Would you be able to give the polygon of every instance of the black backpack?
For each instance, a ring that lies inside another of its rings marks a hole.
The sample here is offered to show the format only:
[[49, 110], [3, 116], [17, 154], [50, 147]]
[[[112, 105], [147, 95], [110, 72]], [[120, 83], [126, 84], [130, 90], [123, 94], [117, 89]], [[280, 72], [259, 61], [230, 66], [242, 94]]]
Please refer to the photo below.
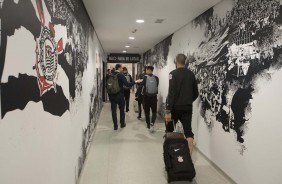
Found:
[[119, 83], [118, 74], [114, 75], [115, 74], [111, 75], [107, 81], [107, 90], [108, 94], [116, 94], [120, 92], [120, 88]]

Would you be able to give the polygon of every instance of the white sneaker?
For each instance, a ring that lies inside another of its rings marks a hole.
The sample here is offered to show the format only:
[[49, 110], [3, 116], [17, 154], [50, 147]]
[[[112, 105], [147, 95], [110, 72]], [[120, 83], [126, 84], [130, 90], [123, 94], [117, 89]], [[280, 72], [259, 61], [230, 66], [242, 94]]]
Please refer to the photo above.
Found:
[[154, 129], [154, 124], [150, 124], [150, 131], [152, 134], [155, 130]]

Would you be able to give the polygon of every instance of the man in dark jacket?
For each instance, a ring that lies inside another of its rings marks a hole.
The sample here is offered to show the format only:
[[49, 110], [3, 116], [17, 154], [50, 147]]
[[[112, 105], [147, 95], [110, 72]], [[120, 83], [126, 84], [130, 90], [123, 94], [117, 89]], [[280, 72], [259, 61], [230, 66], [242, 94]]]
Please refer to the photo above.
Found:
[[192, 122], [192, 112], [193, 108], [192, 104], [197, 98], [199, 94], [195, 76], [192, 71], [191, 71], [185, 67], [186, 56], [183, 54], [178, 54], [176, 57], [176, 65], [177, 69], [170, 72], [169, 77], [169, 89], [167, 99], [165, 120], [166, 118], [166, 128], [168, 132], [172, 132], [174, 129], [173, 125], [172, 120], [176, 123], [179, 121], [182, 123], [184, 131], [188, 144], [190, 150], [190, 154], [192, 154], [193, 146], [194, 135], [192, 131], [191, 120]]
[[120, 64], [116, 64], [115, 68], [115, 72], [112, 74], [118, 76], [119, 85], [120, 87], [120, 91], [116, 94], [109, 94], [109, 98], [111, 102], [111, 106], [112, 116], [114, 126], [114, 130], [116, 130], [118, 129], [117, 118], [117, 105], [119, 106], [120, 112], [120, 122], [121, 128], [124, 128], [126, 126], [125, 119], [125, 111], [124, 113], [125, 107], [125, 101], [123, 85], [124, 86], [130, 87], [138, 83], [142, 82], [142, 80], [138, 80], [135, 82], [128, 82], [123, 74], [122, 65]]
[[[154, 67], [152, 66], [146, 66], [146, 74], [148, 74], [143, 77], [143, 80], [141, 84], [142, 87], [140, 87], [142, 90], [141, 94], [143, 94], [143, 102], [147, 127], [152, 132], [154, 132], [154, 125], [157, 115], [157, 96], [158, 92], [159, 78], [153, 74]], [[150, 112], [152, 109], [152, 118], [150, 118]]]
[[[131, 92], [131, 87], [128, 87], [124, 85], [123, 87], [124, 89], [124, 93], [126, 105], [126, 112], [129, 112], [130, 94]], [[133, 82], [133, 80], [131, 76], [128, 72], [128, 69], [125, 67], [123, 67], [123, 73], [125, 77], [128, 82]]]
[[[111, 69], [107, 69], [106, 78], [106, 79], [105, 83], [107, 83], [108, 80], [112, 74]], [[105, 100], [108, 101], [108, 99]], [[105, 84], [105, 85], [106, 85], [107, 84]]]
[[111, 75], [111, 69], [107, 69], [106, 78], [106, 82], [108, 80]]
[[[137, 118], [140, 120], [142, 118], [142, 114], [143, 98], [142, 91], [142, 87], [141, 85], [137, 85], [137, 89], [135, 95], [135, 100], [138, 101], [138, 114], [139, 114]], [[146, 70], [145, 68], [143, 73], [139, 75], [138, 79], [143, 79], [146, 74]]]

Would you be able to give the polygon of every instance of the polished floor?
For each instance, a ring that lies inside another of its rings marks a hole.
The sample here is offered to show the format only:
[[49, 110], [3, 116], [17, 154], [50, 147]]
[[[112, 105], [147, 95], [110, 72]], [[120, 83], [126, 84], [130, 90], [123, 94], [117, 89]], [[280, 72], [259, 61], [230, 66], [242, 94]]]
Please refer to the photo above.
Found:
[[[164, 129], [163, 121], [159, 119], [156, 124], [156, 132], [151, 134], [145, 126], [144, 116], [142, 120], [137, 120], [137, 114], [133, 112], [133, 108], [132, 106], [130, 112], [126, 114], [126, 121], [127, 125], [125, 128], [114, 131], [111, 117], [110, 103], [105, 103], [96, 129], [80, 179], [80, 184], [163, 184], [167, 183], [162, 154], [162, 148]], [[194, 150], [192, 158], [194, 162], [197, 174], [192, 184], [227, 184], [232, 183], [213, 167], [201, 154]], [[189, 183], [191, 182], [172, 182], [172, 184], [182, 184]]]

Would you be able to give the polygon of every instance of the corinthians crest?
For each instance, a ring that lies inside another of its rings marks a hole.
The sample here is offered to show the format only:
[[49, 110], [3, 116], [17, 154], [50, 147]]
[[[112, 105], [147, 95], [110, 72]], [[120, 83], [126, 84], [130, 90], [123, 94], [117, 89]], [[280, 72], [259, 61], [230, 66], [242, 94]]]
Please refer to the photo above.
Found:
[[50, 89], [53, 87], [56, 93], [56, 82], [58, 74], [57, 68], [58, 62], [58, 53], [62, 52], [63, 48], [63, 44], [62, 37], [58, 42], [58, 43], [54, 40], [55, 34], [54, 25], [50, 22], [48, 26], [45, 25], [45, 19], [43, 10], [41, 4], [40, 0], [37, 0], [37, 7], [40, 18], [41, 26], [41, 34], [37, 42], [36, 47], [36, 62], [33, 68], [34, 69], [36, 70], [37, 76], [38, 85], [40, 90], [40, 94], [41, 96]]

